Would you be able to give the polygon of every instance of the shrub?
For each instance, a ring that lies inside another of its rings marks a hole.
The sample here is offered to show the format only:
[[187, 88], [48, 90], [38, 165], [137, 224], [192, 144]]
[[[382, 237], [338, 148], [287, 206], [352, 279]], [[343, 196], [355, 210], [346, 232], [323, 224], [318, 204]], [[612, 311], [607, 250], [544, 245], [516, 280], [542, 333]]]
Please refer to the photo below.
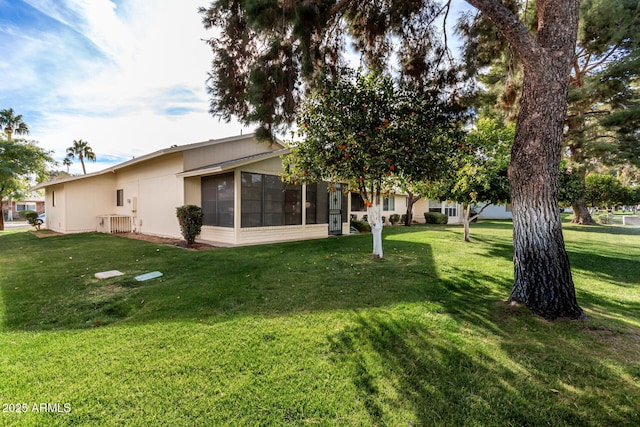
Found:
[[397, 224], [400, 220], [400, 215], [398, 214], [391, 214], [389, 218], [390, 223], [393, 225]]
[[448, 222], [448, 217], [444, 214], [437, 212], [426, 212], [424, 213], [425, 221], [427, 224], [447, 224]]
[[400, 221], [402, 224], [406, 223], [406, 214], [402, 214], [400, 220]]
[[602, 224], [611, 224], [613, 221], [613, 216], [607, 212], [603, 213], [598, 215], [598, 222], [600, 222]]
[[29, 210], [24, 210], [18, 212], [19, 217], [23, 218], [28, 221], [29, 221], [29, 216], [33, 214], [34, 214], [37, 219], [37, 212]]
[[187, 205], [177, 208], [177, 215], [182, 235], [189, 245], [194, 244], [196, 236], [200, 234], [203, 222], [203, 214], [200, 207], [193, 205]]
[[360, 232], [369, 232], [371, 231], [371, 227], [367, 221], [357, 220], [352, 220], [350, 224]]
[[382, 218], [382, 224], [385, 224], [386, 222], [386, 217], [384, 216], [382, 216], [381, 220]]
[[38, 231], [43, 222], [42, 220], [38, 218], [38, 213], [34, 211], [22, 211], [21, 214], [27, 221], [30, 225], [34, 226]]

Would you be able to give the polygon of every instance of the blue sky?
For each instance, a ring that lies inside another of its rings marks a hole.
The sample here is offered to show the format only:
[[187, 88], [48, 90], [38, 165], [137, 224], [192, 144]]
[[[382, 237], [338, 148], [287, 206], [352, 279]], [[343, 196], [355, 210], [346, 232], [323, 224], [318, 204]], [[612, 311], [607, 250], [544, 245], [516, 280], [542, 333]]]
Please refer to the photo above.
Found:
[[[117, 163], [176, 144], [180, 145], [252, 132], [235, 122], [227, 124], [209, 115], [206, 81], [212, 58], [210, 50], [203, 40], [211, 36], [203, 28], [197, 8], [209, 5], [209, 0], [0, 0], [0, 109], [13, 108], [16, 114], [21, 114], [31, 131], [27, 138], [38, 141], [41, 147], [53, 151], [58, 162], [64, 158], [66, 149], [77, 139], [88, 141], [99, 161], [87, 164], [88, 172], [100, 170]], [[463, 2], [455, 2], [454, 11], [450, 14], [449, 25], [453, 22]], [[74, 163], [69, 172], [81, 173], [81, 166]]]
[[[242, 128], [239, 124], [222, 122], [208, 114], [208, 97], [205, 86], [212, 56], [209, 48], [202, 40], [210, 36], [203, 28], [197, 8], [208, 4], [208, 0], [0, 0], [0, 109], [13, 108], [17, 114], [22, 114], [31, 131], [27, 138], [37, 140], [42, 148], [54, 151], [54, 157], [61, 161], [67, 148], [77, 139], [88, 141], [96, 153], [99, 162], [87, 165], [88, 171], [100, 170], [113, 164], [175, 144], [180, 145], [239, 134]], [[71, 172], [81, 173], [80, 164], [71, 166]]]

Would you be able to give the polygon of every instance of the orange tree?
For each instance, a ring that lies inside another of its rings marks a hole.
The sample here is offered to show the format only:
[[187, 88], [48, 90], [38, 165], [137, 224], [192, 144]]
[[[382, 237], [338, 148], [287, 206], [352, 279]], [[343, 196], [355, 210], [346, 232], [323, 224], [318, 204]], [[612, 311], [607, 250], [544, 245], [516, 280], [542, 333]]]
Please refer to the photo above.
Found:
[[[461, 147], [456, 156], [452, 156], [449, 160], [450, 173], [446, 175], [442, 181], [433, 183], [426, 193], [430, 197], [442, 200], [450, 200], [461, 204], [463, 209], [462, 216], [464, 228], [464, 240], [470, 242], [470, 223], [478, 217], [489, 205], [510, 202], [510, 189], [508, 179], [508, 169], [510, 158], [510, 154], [516, 127], [512, 124], [505, 126], [495, 119], [482, 118], [477, 121], [475, 128], [468, 133], [465, 143]], [[479, 208], [477, 212], [472, 212], [472, 207]]]
[[394, 181], [420, 181], [437, 179], [446, 172], [446, 160], [458, 149], [462, 134], [463, 110], [450, 100], [444, 100], [437, 90], [419, 89], [400, 83], [395, 84], [390, 77], [375, 73], [365, 74], [344, 69], [333, 78], [327, 78], [322, 85], [305, 100], [298, 117], [299, 141], [292, 144], [291, 153], [285, 160], [284, 180], [297, 182], [315, 182], [323, 180], [331, 182], [347, 182], [349, 190], [359, 193], [367, 209], [367, 219], [373, 230], [373, 258], [382, 258], [382, 197], [394, 191]]

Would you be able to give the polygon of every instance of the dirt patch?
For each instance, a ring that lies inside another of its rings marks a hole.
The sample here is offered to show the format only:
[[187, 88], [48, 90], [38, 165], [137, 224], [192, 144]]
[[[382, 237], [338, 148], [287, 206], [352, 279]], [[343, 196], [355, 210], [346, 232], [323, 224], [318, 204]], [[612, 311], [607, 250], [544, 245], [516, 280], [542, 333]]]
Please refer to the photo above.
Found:
[[[192, 250], [206, 250], [217, 249], [217, 247], [215, 246], [202, 243], [195, 243], [192, 245], [187, 245], [186, 241], [178, 239], [165, 238], [161, 237], [135, 233], [117, 233], [116, 236], [139, 240], [148, 241], [146, 242], [169, 245]], [[36, 237], [40, 238], [63, 235], [64, 234], [45, 229], [40, 230], [30, 230], [29, 232]]]
[[133, 239], [146, 241], [151, 243], [155, 243], [168, 245], [175, 246], [186, 249], [197, 250], [208, 250], [215, 249], [218, 247], [202, 243], [195, 243], [192, 245], [187, 245], [186, 241], [177, 239], [165, 238], [161, 237], [142, 234], [134, 233], [118, 233], [117, 236], [122, 237]]
[[28, 232], [39, 238], [49, 237], [54, 236], [58, 236], [63, 235], [60, 233], [45, 229], [40, 229], [42, 230], [31, 230]]

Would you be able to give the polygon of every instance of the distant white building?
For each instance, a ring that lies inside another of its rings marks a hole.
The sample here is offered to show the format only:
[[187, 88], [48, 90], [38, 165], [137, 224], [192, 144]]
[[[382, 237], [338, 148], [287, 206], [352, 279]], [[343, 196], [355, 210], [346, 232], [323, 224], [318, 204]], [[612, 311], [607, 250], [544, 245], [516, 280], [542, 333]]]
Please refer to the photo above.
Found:
[[[512, 211], [511, 204], [501, 205], [489, 205], [481, 214], [479, 218], [482, 219], [512, 219]], [[485, 205], [483, 204], [477, 204], [474, 209], [477, 213]]]

